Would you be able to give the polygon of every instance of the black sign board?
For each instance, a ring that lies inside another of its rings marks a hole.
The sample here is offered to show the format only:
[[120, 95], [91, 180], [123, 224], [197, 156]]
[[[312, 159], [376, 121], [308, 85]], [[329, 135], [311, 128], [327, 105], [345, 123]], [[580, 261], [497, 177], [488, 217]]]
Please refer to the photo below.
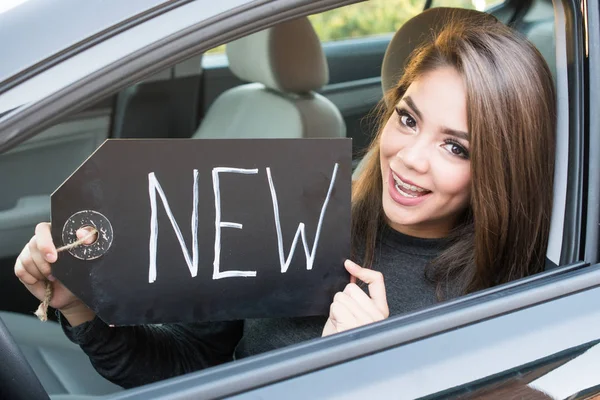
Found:
[[351, 139], [271, 139], [191, 140], [107, 140], [52, 196], [52, 236], [57, 247], [76, 241], [75, 231], [82, 226], [95, 226], [99, 232], [98, 241], [88, 246], [81, 246], [61, 253], [52, 273], [109, 324], [119, 325], [317, 315], [326, 315], [335, 292], [341, 290], [349, 280], [343, 265], [350, 249]]

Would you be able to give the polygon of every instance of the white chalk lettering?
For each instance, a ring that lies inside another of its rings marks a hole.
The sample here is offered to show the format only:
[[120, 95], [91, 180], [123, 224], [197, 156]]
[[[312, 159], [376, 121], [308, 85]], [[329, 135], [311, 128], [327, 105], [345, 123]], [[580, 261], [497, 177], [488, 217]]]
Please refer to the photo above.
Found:
[[149, 192], [151, 211], [150, 237], [149, 244], [150, 261], [149, 266], [149, 283], [156, 281], [156, 259], [157, 253], [158, 231], [157, 206], [156, 193], [158, 192], [166, 212], [178, 239], [186, 262], [192, 277], [196, 277], [198, 270], [198, 192], [198, 170], [194, 169], [193, 174], [194, 183], [193, 186], [193, 210], [191, 220], [192, 242], [192, 258], [190, 259], [189, 252], [180, 229], [173, 215], [166, 197], [161, 186], [153, 172], [149, 173], [148, 177], [149, 183]]
[[220, 167], [217, 167], [212, 170], [213, 185], [215, 202], [215, 239], [214, 250], [215, 252], [213, 266], [213, 279], [218, 279], [232, 277], [256, 277], [256, 271], [245, 271], [233, 270], [221, 272], [220, 267], [221, 237], [221, 228], [231, 228], [242, 229], [242, 224], [231, 222], [221, 222], [221, 205], [220, 196], [219, 173], [258, 174], [258, 169], [247, 169]]
[[304, 222], [300, 222], [292, 243], [287, 259], [285, 258], [281, 228], [278, 203], [277, 197], [272, 178], [269, 166], [266, 169], [273, 205], [274, 216], [278, 243], [278, 247], [281, 269], [281, 273], [285, 273], [288, 269], [294, 254], [299, 235], [301, 235], [306, 259], [306, 266], [307, 270], [311, 270], [314, 262], [320, 234], [325, 213], [335, 181], [338, 168], [337, 162], [334, 167], [332, 176], [327, 194], [321, 209], [312, 249], [309, 250], [306, 240], [305, 226]]

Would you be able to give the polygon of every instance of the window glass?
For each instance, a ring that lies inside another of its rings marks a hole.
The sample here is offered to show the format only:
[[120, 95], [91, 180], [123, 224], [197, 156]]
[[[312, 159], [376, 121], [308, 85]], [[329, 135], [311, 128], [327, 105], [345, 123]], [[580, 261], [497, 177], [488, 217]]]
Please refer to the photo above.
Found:
[[501, 4], [505, 2], [505, 0], [433, 0], [432, 7], [455, 7], [460, 8], [473, 9], [483, 11], [487, 10], [494, 6]]

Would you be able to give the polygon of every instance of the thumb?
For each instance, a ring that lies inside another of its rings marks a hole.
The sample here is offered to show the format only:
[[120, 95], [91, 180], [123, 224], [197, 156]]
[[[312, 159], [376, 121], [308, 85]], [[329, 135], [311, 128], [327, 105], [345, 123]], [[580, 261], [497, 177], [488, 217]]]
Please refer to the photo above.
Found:
[[383, 274], [381, 272], [366, 268], [363, 268], [350, 260], [346, 260], [344, 264], [347, 270], [351, 275], [364, 282], [368, 285], [369, 295], [379, 310], [386, 316], [389, 312]]
[[97, 239], [98, 235], [97, 230], [93, 227], [86, 226], [81, 228], [76, 231], [76, 235], [78, 239], [79, 240], [83, 240], [83, 244], [85, 245], [89, 245], [94, 243]]

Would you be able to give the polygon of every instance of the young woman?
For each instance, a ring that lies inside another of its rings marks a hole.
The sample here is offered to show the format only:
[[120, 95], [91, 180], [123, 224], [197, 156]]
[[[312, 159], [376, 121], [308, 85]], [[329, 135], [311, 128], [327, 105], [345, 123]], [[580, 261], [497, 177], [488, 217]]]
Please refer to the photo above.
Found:
[[[379, 270], [383, 275], [361, 268], [349, 261], [345, 266], [352, 275], [369, 282], [370, 298], [352, 284], [335, 296], [325, 333], [337, 332], [385, 318], [393, 314], [431, 304], [437, 299], [469, 293], [543, 271], [551, 215], [554, 162], [554, 138], [556, 125], [555, 96], [551, 73], [539, 52], [527, 41], [493, 18], [483, 14], [450, 23], [430, 42], [414, 52], [397, 87], [387, 93], [381, 112], [380, 128], [370, 147], [364, 169], [353, 188], [353, 249], [361, 249], [363, 266]], [[430, 287], [431, 281], [436, 285], [435, 296]]]
[[[441, 299], [480, 290], [542, 271], [544, 267], [551, 208], [555, 123], [555, 96], [550, 71], [539, 53], [531, 44], [490, 16], [484, 14], [450, 21], [442, 31], [414, 52], [398, 85], [387, 93], [382, 104], [380, 128], [371, 145], [363, 170], [354, 185], [352, 214], [353, 260], [345, 263], [353, 281], [334, 297], [328, 317], [272, 319], [110, 328], [51, 275], [51, 264], [58, 259], [48, 224], [40, 224], [16, 262], [15, 274], [38, 299], [43, 299], [45, 278], [53, 282], [54, 294], [50, 305], [59, 310], [63, 331], [89, 355], [96, 369], [111, 381], [129, 388], [323, 335], [332, 334], [437, 303]], [[355, 284], [357, 279], [368, 284], [368, 294]]]

